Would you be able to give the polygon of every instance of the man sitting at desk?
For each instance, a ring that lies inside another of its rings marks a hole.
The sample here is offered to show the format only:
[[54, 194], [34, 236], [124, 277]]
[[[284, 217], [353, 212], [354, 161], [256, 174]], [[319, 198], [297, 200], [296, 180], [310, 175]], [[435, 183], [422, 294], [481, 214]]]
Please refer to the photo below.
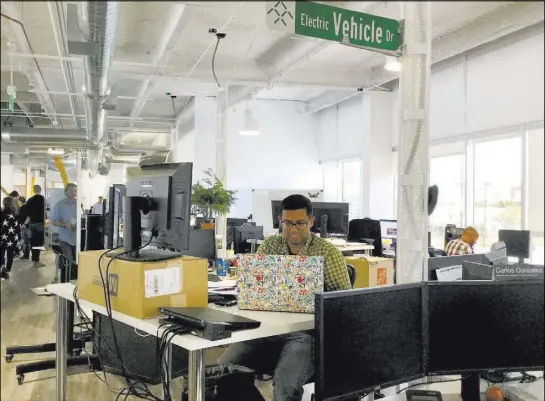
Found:
[[473, 247], [477, 241], [479, 235], [475, 228], [471, 227], [466, 227], [463, 231], [461, 235], [458, 239], [452, 240], [446, 245], [445, 252], [447, 256], [462, 255], [473, 254]]
[[[311, 333], [305, 332], [297, 332], [284, 335], [254, 340], [231, 345], [219, 359], [219, 364], [233, 364], [247, 367], [255, 370], [259, 373], [265, 373], [274, 371], [274, 378], [273, 401], [300, 401], [303, 394], [303, 385], [313, 376], [314, 370], [312, 358], [313, 337]], [[311, 200], [301, 195], [291, 195], [283, 200], [281, 206], [282, 214], [279, 218], [282, 226], [282, 234], [268, 237], [259, 248], [257, 253], [279, 255], [323, 256], [325, 261], [324, 268], [324, 283], [325, 291], [332, 291], [352, 289], [344, 259], [341, 253], [335, 246], [323, 239], [317, 237], [310, 231], [315, 219], [313, 215]]]

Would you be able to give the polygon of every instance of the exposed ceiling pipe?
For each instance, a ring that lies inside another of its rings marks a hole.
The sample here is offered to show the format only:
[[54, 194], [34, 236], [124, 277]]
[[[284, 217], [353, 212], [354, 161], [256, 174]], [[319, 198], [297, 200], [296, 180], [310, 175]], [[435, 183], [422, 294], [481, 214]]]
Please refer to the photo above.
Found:
[[2, 140], [8, 143], [18, 143], [33, 146], [43, 146], [69, 148], [87, 148], [91, 145], [86, 138], [83, 130], [66, 130], [46, 128], [37, 129], [17, 127], [12, 127], [3, 129], [1, 134]]
[[[192, 11], [184, 5], [180, 4], [171, 4], [173, 9], [162, 35], [157, 45], [155, 54], [154, 54], [152, 63], [157, 66], [164, 58], [167, 47], [178, 27], [181, 23], [183, 15]], [[158, 76], [154, 75], [153, 77], [144, 79], [140, 87], [138, 93], [138, 100], [134, 103], [130, 113], [130, 117], [139, 117], [146, 104], [152, 89], [154, 88], [156, 80]]]
[[[64, 16], [63, 3], [58, 1], [52, 2], [47, 2], [51, 20], [54, 35], [59, 56], [66, 56], [69, 54], [67, 41], [65, 31], [66, 22]], [[74, 80], [72, 64], [69, 60], [60, 60], [60, 63], [64, 81], [68, 92], [72, 93], [76, 91]], [[81, 128], [80, 122], [77, 116], [79, 113], [77, 101], [75, 96], [69, 95], [69, 102], [73, 116], [73, 120], [77, 129]]]
[[114, 56], [115, 38], [118, 16], [118, 2], [106, 2], [92, 1], [90, 2], [78, 2], [78, 23], [81, 32], [86, 41], [100, 44], [98, 54], [83, 56], [84, 83], [82, 90], [86, 99], [85, 103], [87, 134], [88, 139], [96, 149], [88, 149], [87, 154], [87, 160], [89, 172], [91, 177], [95, 176], [99, 166], [99, 147], [106, 133], [106, 120], [107, 112], [104, 107], [111, 93], [110, 79], [110, 71]]
[[149, 154], [153, 153], [170, 151], [170, 145], [166, 146], [137, 145], [135, 144], [119, 144], [112, 141], [109, 145], [109, 149], [112, 154], [120, 156], [129, 154]]

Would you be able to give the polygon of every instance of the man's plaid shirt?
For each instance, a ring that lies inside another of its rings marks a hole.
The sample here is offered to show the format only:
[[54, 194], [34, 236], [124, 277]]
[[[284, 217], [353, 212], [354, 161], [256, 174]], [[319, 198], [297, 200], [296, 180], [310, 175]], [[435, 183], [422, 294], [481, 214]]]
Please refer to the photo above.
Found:
[[460, 239], [456, 239], [449, 242], [445, 248], [445, 252], [448, 256], [461, 255], [473, 254], [473, 251], [471, 246], [465, 242]]
[[[330, 291], [346, 290], [352, 288], [350, 282], [347, 269], [343, 255], [333, 244], [311, 233], [305, 245], [301, 250], [298, 255], [305, 256], [324, 256], [324, 291]], [[282, 235], [275, 235], [267, 238], [257, 251], [259, 254], [282, 255], [291, 255], [290, 250], [286, 240]]]

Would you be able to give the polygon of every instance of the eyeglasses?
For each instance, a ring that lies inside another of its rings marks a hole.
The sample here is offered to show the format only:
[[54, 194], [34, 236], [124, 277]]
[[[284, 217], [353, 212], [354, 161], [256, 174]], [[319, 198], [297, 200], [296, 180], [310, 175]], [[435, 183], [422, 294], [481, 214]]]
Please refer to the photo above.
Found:
[[281, 222], [283, 228], [287, 230], [288, 230], [295, 226], [298, 230], [305, 230], [308, 226], [309, 222], [307, 221], [298, 221], [294, 223], [286, 220]]

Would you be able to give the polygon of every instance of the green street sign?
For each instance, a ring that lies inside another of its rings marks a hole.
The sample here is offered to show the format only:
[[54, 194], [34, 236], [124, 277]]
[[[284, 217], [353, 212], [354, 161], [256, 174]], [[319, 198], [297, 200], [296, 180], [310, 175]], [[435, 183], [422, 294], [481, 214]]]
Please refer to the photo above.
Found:
[[394, 53], [400, 48], [399, 21], [349, 10], [318, 3], [306, 1], [278, 1], [266, 3], [266, 23], [270, 29], [347, 44], [381, 52]]

